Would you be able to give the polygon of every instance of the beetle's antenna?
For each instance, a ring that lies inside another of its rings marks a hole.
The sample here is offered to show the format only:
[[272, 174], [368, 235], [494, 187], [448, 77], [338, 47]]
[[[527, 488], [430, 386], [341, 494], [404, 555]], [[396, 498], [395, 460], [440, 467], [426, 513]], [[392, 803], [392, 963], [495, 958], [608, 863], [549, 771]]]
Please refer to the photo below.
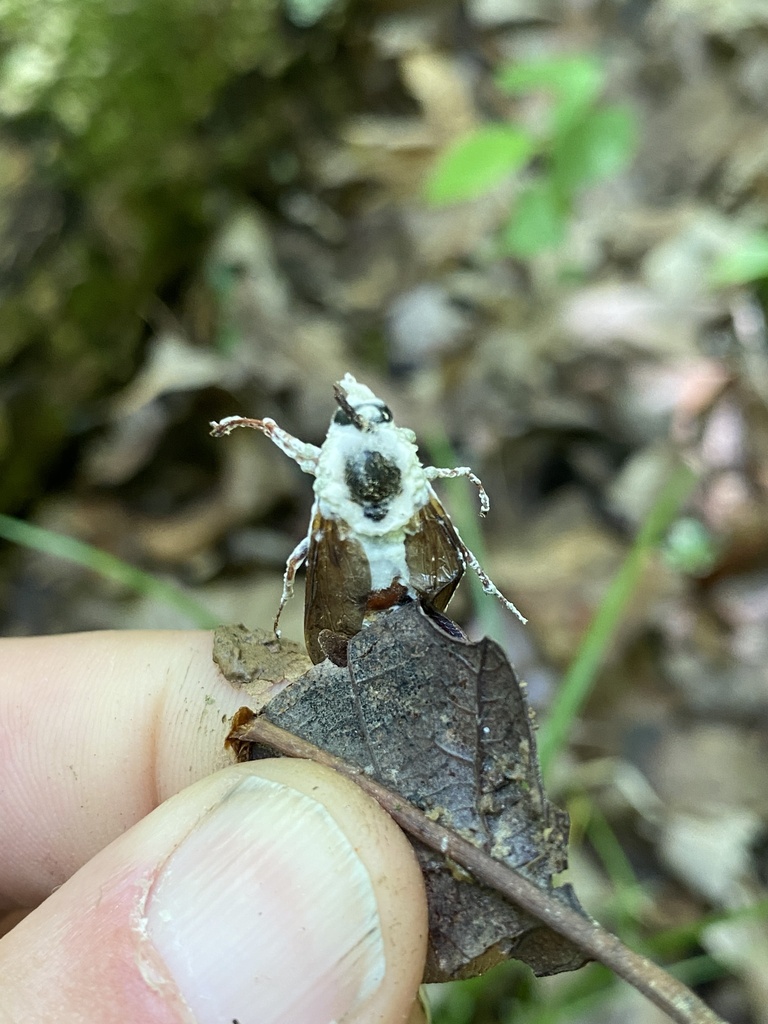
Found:
[[365, 429], [365, 424], [357, 411], [350, 405], [345, 392], [340, 384], [336, 382], [334, 389], [335, 400], [343, 411], [347, 414], [356, 427], [361, 430]]

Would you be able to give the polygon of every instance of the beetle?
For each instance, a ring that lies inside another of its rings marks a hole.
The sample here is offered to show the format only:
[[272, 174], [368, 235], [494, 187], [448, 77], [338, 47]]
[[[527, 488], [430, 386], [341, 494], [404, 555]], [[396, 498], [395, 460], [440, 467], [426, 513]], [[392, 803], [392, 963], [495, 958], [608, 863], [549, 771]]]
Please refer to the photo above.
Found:
[[232, 416], [210, 424], [212, 436], [224, 436], [240, 426], [260, 430], [314, 479], [314, 500], [309, 531], [287, 559], [282, 593], [273, 627], [278, 638], [280, 614], [293, 592], [296, 571], [306, 562], [305, 640], [311, 660], [316, 664], [361, 630], [374, 615], [410, 600], [420, 600], [427, 610], [441, 617], [467, 567], [475, 571], [486, 593], [494, 595], [523, 622], [527, 621], [491, 580], [461, 538], [430, 482], [438, 478], [467, 477], [478, 489], [482, 517], [489, 511], [489, 499], [478, 477], [467, 467], [442, 468], [421, 465], [414, 432], [397, 426], [387, 405], [348, 372], [334, 387], [336, 406], [324, 443], [319, 447], [302, 441], [282, 429], [273, 419]]

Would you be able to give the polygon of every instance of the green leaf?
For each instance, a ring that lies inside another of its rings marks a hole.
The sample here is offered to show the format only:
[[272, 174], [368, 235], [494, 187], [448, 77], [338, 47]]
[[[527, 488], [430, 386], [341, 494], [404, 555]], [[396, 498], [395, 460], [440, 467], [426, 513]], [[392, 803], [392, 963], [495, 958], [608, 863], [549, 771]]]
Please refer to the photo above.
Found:
[[587, 110], [592, 106], [604, 88], [605, 74], [602, 62], [597, 56], [590, 54], [521, 61], [503, 68], [497, 77], [499, 87], [515, 95], [539, 89], [549, 90], [557, 97], [557, 102], [553, 116], [552, 130], [556, 133], [564, 131]]
[[313, 26], [335, 6], [335, 0], [284, 0], [283, 4], [286, 16], [291, 23], [300, 28], [305, 29]]
[[555, 247], [562, 241], [566, 231], [567, 208], [549, 180], [533, 183], [520, 196], [512, 216], [504, 232], [503, 241], [506, 249], [510, 254], [525, 258], [532, 256], [546, 249]]
[[501, 69], [497, 77], [497, 82], [500, 87], [512, 93], [523, 93], [539, 88], [547, 88], [563, 93], [578, 94], [584, 101], [594, 99], [603, 88], [605, 76], [602, 61], [594, 54], [582, 54], [571, 56], [561, 56], [550, 58], [537, 58], [515, 62]]
[[533, 142], [529, 134], [513, 126], [496, 124], [483, 127], [455, 143], [440, 157], [427, 182], [426, 189], [427, 198], [434, 204], [445, 204], [477, 198], [498, 185], [526, 163], [532, 154]]
[[710, 281], [715, 286], [723, 286], [745, 284], [768, 277], [768, 232], [755, 232], [746, 238], [738, 248], [720, 257], [715, 263], [710, 273]]
[[634, 153], [636, 145], [636, 120], [634, 114], [627, 108], [619, 106], [610, 106], [591, 112], [554, 140], [552, 156], [554, 177], [558, 187], [565, 195], [572, 195], [579, 186], [609, 177], [625, 167]]
[[717, 557], [717, 548], [712, 535], [700, 521], [691, 517], [681, 517], [673, 523], [667, 535], [666, 542], [662, 552], [665, 560], [672, 568], [690, 575], [703, 575], [712, 569]]

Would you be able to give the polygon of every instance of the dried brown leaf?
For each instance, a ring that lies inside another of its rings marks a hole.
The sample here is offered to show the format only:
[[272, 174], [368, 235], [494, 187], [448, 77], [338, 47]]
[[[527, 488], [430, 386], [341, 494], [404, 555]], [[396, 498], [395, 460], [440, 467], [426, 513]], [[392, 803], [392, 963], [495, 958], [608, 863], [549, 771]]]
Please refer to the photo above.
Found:
[[[568, 816], [550, 804], [543, 791], [535, 750], [534, 729], [524, 690], [499, 646], [487, 639], [474, 644], [452, 638], [433, 624], [414, 603], [383, 617], [350, 641], [348, 668], [338, 668], [326, 661], [310, 670], [270, 700], [263, 714], [274, 723], [350, 763], [421, 809], [428, 818], [460, 835], [497, 860], [513, 868], [561, 902], [581, 910], [570, 886], [554, 887], [552, 877], [566, 867]], [[430, 915], [430, 945], [426, 978], [432, 981], [472, 976], [511, 956], [524, 961], [540, 976], [580, 967], [586, 958], [573, 945], [491, 889], [479, 884], [442, 855], [414, 840], [426, 882]]]

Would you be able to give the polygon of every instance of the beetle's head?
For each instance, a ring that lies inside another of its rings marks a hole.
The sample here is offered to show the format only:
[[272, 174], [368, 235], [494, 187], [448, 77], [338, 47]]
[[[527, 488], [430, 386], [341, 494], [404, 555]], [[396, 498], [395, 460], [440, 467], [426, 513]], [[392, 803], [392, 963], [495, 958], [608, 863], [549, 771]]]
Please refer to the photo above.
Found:
[[392, 414], [387, 405], [366, 386], [358, 382], [351, 374], [347, 373], [342, 380], [334, 385], [335, 398], [339, 407], [332, 418], [332, 425], [345, 426], [353, 426], [361, 431], [369, 432], [386, 423], [392, 423]]

